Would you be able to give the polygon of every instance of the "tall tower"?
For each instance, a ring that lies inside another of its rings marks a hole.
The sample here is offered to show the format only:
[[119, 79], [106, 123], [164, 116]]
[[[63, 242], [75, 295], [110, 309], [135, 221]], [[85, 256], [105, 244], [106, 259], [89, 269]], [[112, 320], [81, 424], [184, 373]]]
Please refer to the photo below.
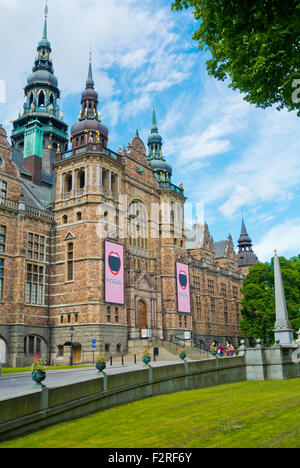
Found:
[[98, 94], [95, 90], [92, 70], [91, 53], [90, 54], [90, 58], [85, 90], [82, 93], [81, 102], [82, 108], [79, 115], [77, 123], [73, 125], [71, 131], [72, 149], [74, 154], [80, 152], [80, 147], [84, 147], [89, 143], [94, 143], [101, 147], [97, 149], [107, 148], [108, 140], [108, 128], [101, 123], [101, 119], [98, 110], [99, 99]]
[[158, 132], [157, 120], [156, 119], [155, 105], [154, 103], [153, 110], [151, 133], [148, 139], [149, 154], [147, 154], [147, 158], [150, 165], [153, 169], [155, 176], [159, 182], [171, 182], [172, 172], [171, 166], [166, 163], [166, 160], [162, 152], [162, 138]]
[[161, 277], [163, 322], [164, 334], [165, 338], [169, 339], [173, 335], [178, 337], [182, 337], [185, 331], [192, 331], [192, 315], [190, 312], [184, 313], [179, 311], [179, 306], [177, 298], [177, 278], [176, 263], [188, 264], [188, 257], [186, 249], [186, 240], [184, 226], [184, 204], [186, 200], [182, 186], [178, 187], [171, 182], [172, 174], [172, 168], [166, 161], [166, 159], [162, 152], [162, 138], [158, 131], [158, 127], [156, 117], [155, 104], [153, 108], [151, 132], [148, 139], [148, 143], [149, 151], [147, 155], [148, 162], [158, 182], [158, 189], [160, 200], [160, 218], [159, 216]]
[[61, 92], [58, 87], [58, 81], [54, 73], [52, 58], [51, 53], [52, 51], [50, 43], [47, 37], [47, 26], [48, 8], [46, 5], [43, 36], [37, 47], [37, 53], [35, 57], [32, 73], [28, 76], [26, 85], [24, 89], [24, 94], [26, 99], [23, 107], [23, 111], [19, 111], [19, 117], [13, 122], [12, 141], [14, 150], [22, 154], [24, 167], [32, 176], [32, 181], [39, 185], [44, 182], [50, 185], [54, 183], [52, 166], [56, 159], [56, 153], [62, 151], [66, 151], [68, 146], [68, 126], [63, 120], [63, 116], [60, 112], [58, 102]]
[[259, 261], [252, 248], [252, 241], [248, 235], [243, 218], [242, 223], [241, 233], [238, 242], [238, 248], [239, 246], [238, 255], [238, 265], [241, 270], [243, 274], [247, 275], [251, 266], [252, 266]]

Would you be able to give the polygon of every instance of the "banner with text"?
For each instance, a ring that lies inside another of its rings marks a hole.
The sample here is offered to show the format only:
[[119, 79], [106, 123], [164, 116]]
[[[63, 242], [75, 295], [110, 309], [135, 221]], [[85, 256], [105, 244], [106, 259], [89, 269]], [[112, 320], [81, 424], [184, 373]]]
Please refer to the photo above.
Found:
[[178, 312], [187, 313], [191, 313], [190, 300], [190, 294], [189, 271], [189, 266], [185, 264], [177, 262], [176, 265], [177, 289], [178, 308]]
[[107, 241], [105, 241], [105, 302], [107, 302], [122, 305], [124, 304], [124, 247], [121, 245]]

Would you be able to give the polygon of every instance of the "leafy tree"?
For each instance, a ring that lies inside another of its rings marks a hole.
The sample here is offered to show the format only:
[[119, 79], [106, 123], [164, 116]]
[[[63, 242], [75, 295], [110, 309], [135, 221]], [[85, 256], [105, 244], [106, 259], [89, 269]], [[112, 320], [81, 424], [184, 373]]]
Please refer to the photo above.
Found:
[[173, 0], [172, 10], [181, 10], [192, 6], [195, 19], [200, 20], [200, 26], [191, 37], [198, 41], [200, 50], [210, 50], [211, 58], [206, 63], [209, 74], [220, 80], [231, 79], [230, 87], [245, 94], [245, 100], [262, 108], [266, 108], [276, 104], [278, 109], [298, 110], [298, 117], [300, 114], [300, 0]]
[[[272, 344], [274, 342], [275, 306], [274, 271], [274, 262], [272, 258], [271, 263], [258, 263], [251, 268], [248, 275], [243, 282], [242, 292], [243, 296], [242, 303], [243, 308], [242, 313], [241, 330], [248, 337], [261, 339], [264, 344]], [[300, 256], [288, 260], [283, 257], [279, 257], [283, 282], [285, 290], [285, 295], [290, 322], [295, 332], [300, 328]]]

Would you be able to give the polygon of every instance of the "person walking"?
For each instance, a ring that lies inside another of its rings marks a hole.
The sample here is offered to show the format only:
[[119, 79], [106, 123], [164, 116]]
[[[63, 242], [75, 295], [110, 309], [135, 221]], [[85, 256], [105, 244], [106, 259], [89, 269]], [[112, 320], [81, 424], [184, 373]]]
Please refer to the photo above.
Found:
[[215, 342], [212, 342], [210, 346], [210, 350], [211, 354], [215, 357], [217, 353], [217, 349], [216, 344]]
[[221, 343], [219, 343], [218, 350], [218, 355], [221, 357], [225, 356], [224, 355], [224, 349]]

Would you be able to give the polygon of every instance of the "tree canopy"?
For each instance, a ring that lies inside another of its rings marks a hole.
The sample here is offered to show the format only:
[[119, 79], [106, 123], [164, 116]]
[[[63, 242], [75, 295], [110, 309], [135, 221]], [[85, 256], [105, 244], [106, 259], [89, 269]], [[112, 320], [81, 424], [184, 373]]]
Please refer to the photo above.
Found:
[[297, 110], [300, 117], [300, 0], [174, 0], [172, 6], [173, 11], [192, 7], [195, 18], [200, 21], [200, 25], [193, 35], [193, 39], [198, 41], [200, 50], [210, 50], [211, 58], [206, 62], [208, 73], [219, 80], [230, 79], [230, 87], [245, 94], [245, 100], [262, 108], [267, 108], [275, 104], [279, 110], [285, 108], [290, 111]]
[[[272, 258], [272, 263], [258, 263], [251, 267], [248, 274], [243, 283], [242, 292], [243, 296], [242, 303], [243, 308], [242, 313], [241, 330], [248, 337], [261, 339], [266, 344], [270, 344], [274, 343], [275, 307], [274, 270], [274, 262]], [[300, 255], [289, 260], [283, 257], [279, 257], [280, 264], [289, 318], [295, 333], [300, 327]]]

